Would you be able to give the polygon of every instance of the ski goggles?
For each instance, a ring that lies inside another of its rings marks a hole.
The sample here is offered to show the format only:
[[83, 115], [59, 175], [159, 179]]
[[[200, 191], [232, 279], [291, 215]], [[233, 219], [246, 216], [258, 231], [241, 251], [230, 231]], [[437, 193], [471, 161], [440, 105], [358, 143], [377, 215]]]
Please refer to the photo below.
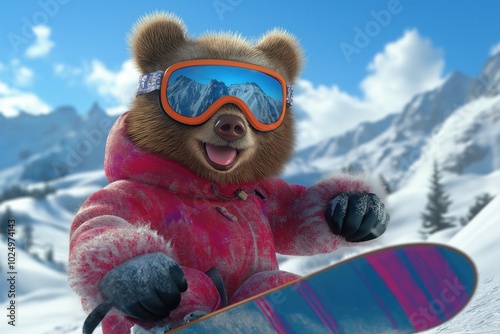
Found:
[[279, 127], [284, 119], [286, 107], [292, 105], [293, 93], [291, 86], [286, 85], [284, 78], [276, 72], [267, 68], [242, 62], [222, 60], [192, 60], [174, 64], [165, 70], [146, 74], [140, 77], [137, 95], [145, 94], [156, 90], [160, 91], [159, 103], [164, 112], [173, 119], [181, 123], [189, 125], [198, 125], [204, 123], [222, 106], [229, 103], [235, 104], [244, 114], [249, 123], [258, 131], [270, 131]]

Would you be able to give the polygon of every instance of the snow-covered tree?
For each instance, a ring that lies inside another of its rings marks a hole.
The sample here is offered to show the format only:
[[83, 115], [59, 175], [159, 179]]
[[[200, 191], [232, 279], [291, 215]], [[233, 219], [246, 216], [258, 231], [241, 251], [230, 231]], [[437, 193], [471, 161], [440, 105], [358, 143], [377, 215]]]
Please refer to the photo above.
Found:
[[442, 182], [442, 177], [437, 162], [434, 162], [433, 174], [432, 174], [430, 186], [430, 190], [427, 197], [427, 204], [422, 215], [423, 228], [421, 232], [426, 237], [431, 234], [444, 229], [449, 228], [454, 226], [452, 218], [447, 215], [449, 207], [451, 203], [449, 196], [445, 191]]
[[13, 219], [13, 214], [11, 209], [8, 205], [4, 213], [0, 215], [0, 235], [2, 235], [6, 238], [7, 237], [8, 225], [8, 221], [11, 219]]
[[381, 182], [385, 189], [388, 194], [391, 194], [392, 192], [391, 186], [390, 185], [388, 181], [381, 175], [379, 175], [380, 182]]
[[34, 243], [33, 240], [33, 228], [31, 224], [25, 224], [23, 228], [23, 232], [21, 238], [22, 246], [28, 253]]
[[461, 225], [463, 226], [467, 225], [481, 210], [495, 197], [491, 196], [489, 193], [485, 193], [477, 196], [476, 195], [475, 202], [469, 209], [469, 211], [466, 216], [461, 218], [460, 221]]
[[45, 256], [46, 256], [46, 261], [50, 263], [54, 263], [54, 255], [53, 246], [54, 245], [50, 244], [47, 249]]

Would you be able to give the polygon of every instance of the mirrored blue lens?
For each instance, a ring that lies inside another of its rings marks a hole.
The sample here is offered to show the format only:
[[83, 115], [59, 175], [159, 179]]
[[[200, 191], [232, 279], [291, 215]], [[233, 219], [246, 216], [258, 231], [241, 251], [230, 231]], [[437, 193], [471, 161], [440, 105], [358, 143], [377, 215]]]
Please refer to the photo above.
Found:
[[197, 117], [204, 113], [215, 101], [224, 96], [235, 96], [244, 101], [258, 121], [264, 124], [273, 124], [279, 120], [283, 107], [283, 93], [280, 81], [267, 74], [251, 69], [220, 65], [202, 65], [187, 67], [175, 70], [169, 78], [167, 92], [167, 99], [171, 108], [178, 113], [187, 117]]

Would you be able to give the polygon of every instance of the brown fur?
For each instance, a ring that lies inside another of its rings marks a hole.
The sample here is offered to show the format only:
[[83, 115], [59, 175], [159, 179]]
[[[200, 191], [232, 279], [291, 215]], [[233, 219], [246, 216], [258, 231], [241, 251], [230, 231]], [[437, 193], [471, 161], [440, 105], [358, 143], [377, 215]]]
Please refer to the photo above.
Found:
[[[228, 113], [237, 114], [244, 118], [240, 110], [234, 105], [226, 105], [219, 109], [210, 120], [199, 126], [185, 126], [172, 120], [159, 109], [157, 91], [148, 94], [137, 96], [127, 119], [128, 134], [135, 143], [144, 149], [182, 164], [201, 177], [219, 183], [233, 183], [246, 182], [279, 174], [292, 155], [294, 144], [294, 121], [292, 111], [288, 108], [284, 121], [278, 129], [268, 132], [260, 132], [253, 130], [245, 119], [248, 130], [245, 137], [235, 142], [228, 143], [217, 136], [214, 130], [215, 121], [219, 115]], [[130, 43], [134, 60], [142, 73], [165, 69], [176, 62], [195, 59], [223, 59], [241, 61], [268, 67], [283, 75], [288, 84], [292, 84], [301, 69], [302, 61], [302, 53], [296, 40], [289, 34], [283, 31], [275, 30], [267, 34], [254, 46], [239, 35], [226, 33], [209, 33], [196, 39], [188, 39], [186, 31], [181, 21], [174, 16], [162, 13], [156, 13], [141, 19], [134, 29], [130, 39]], [[200, 142], [209, 142], [217, 145], [229, 145], [243, 150], [236, 164], [228, 171], [222, 172], [211, 167], [204, 158]]]

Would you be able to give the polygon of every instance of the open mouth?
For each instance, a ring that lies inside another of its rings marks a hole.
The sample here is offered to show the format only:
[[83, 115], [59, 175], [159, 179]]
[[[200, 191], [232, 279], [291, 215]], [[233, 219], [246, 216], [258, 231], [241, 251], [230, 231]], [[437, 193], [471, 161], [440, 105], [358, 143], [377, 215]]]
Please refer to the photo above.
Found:
[[232, 168], [235, 164], [239, 157], [241, 151], [232, 147], [228, 146], [218, 146], [204, 142], [203, 147], [204, 154], [207, 161], [212, 167], [220, 171], [226, 171]]

